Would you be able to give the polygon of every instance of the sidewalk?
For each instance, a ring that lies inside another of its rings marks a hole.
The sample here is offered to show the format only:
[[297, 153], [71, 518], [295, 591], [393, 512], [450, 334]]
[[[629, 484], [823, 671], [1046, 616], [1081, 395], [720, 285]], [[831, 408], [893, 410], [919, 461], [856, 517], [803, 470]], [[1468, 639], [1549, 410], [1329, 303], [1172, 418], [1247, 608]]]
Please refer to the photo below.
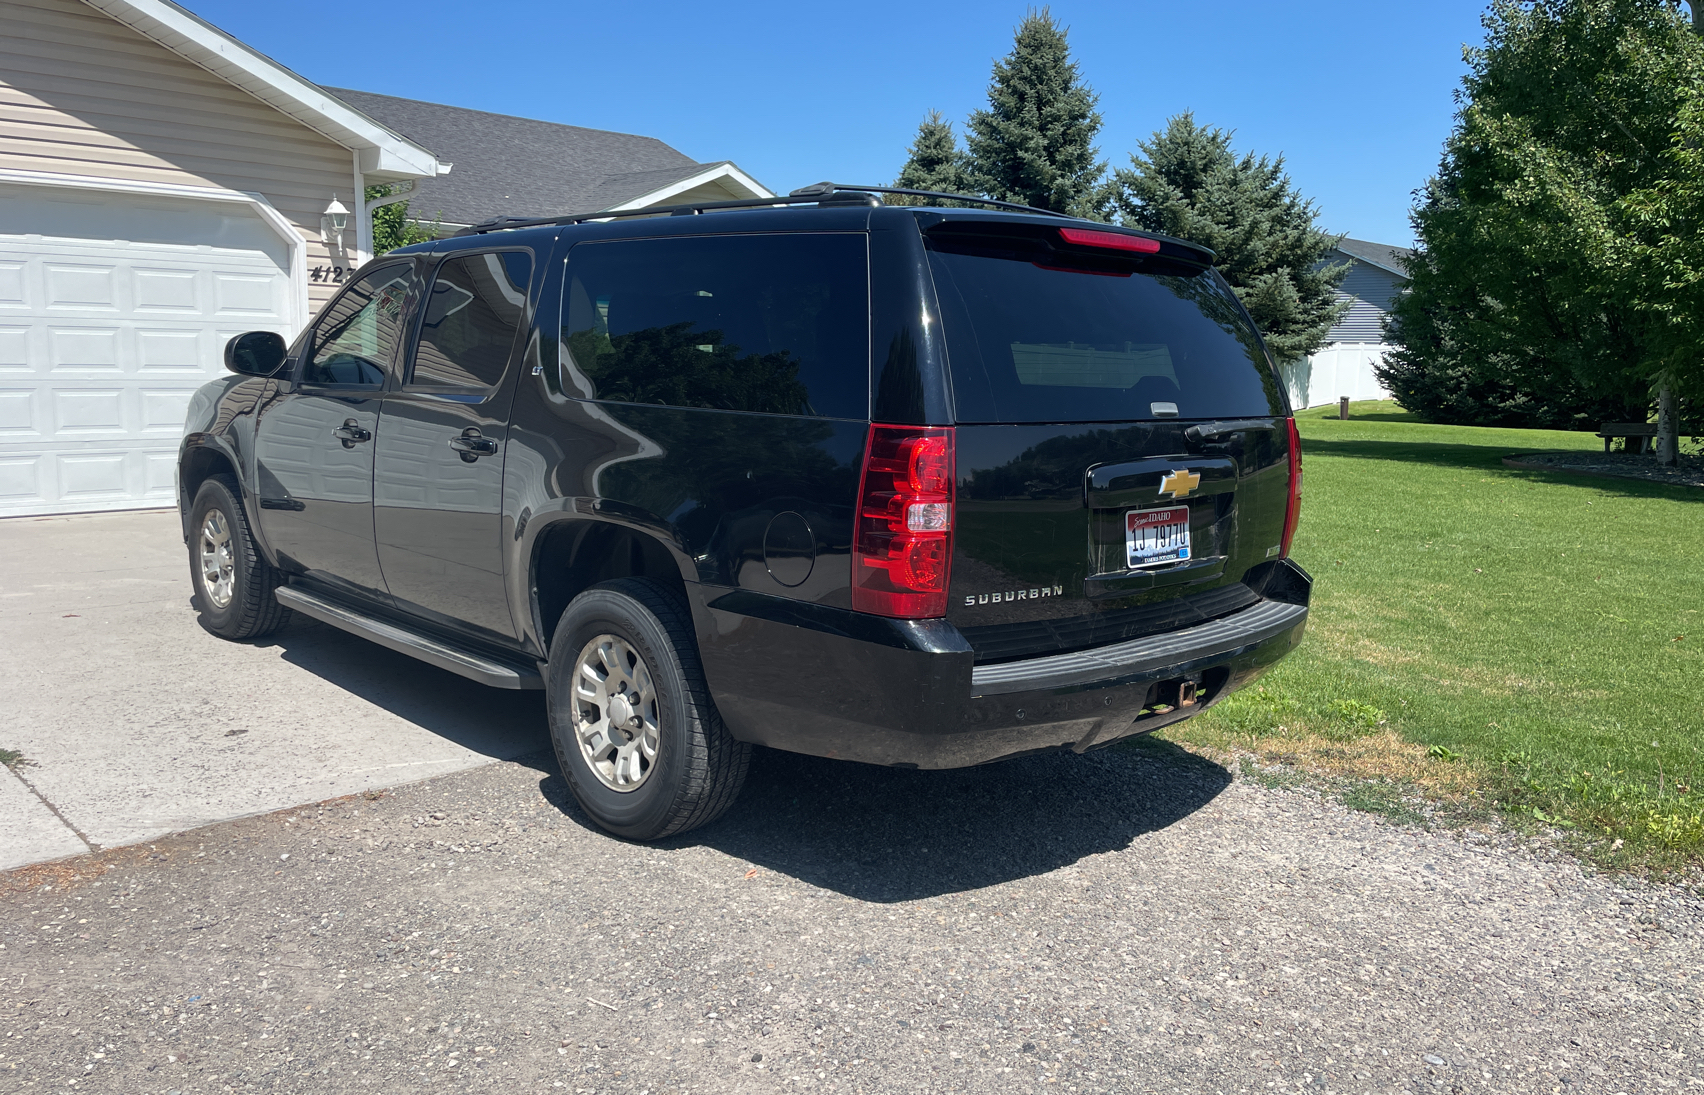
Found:
[[255, 644], [230, 644], [205, 633], [194, 620], [186, 555], [175, 511], [0, 519], [0, 691], [8, 717], [0, 723], [0, 748], [23, 756], [0, 775], [0, 870], [158, 837], [209, 823], [458, 771], [548, 747], [541, 694], [492, 690], [312, 621], [299, 618], [286, 631]]

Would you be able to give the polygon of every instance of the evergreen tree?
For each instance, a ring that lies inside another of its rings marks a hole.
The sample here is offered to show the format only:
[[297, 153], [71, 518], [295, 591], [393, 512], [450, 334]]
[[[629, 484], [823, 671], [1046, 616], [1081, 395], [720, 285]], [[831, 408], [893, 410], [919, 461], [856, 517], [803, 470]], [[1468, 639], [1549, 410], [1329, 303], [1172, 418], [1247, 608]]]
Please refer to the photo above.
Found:
[[1317, 350], [1348, 305], [1337, 301], [1335, 291], [1347, 272], [1347, 265], [1322, 263], [1339, 238], [1318, 228], [1315, 204], [1296, 193], [1283, 169], [1283, 159], [1234, 154], [1230, 132], [1200, 126], [1188, 111], [1174, 117], [1132, 156], [1132, 167], [1115, 171], [1109, 195], [1124, 224], [1210, 246], [1219, 255], [1219, 268], [1259, 327], [1275, 357], [1289, 362]]
[[1661, 281], [1646, 250], [1663, 216], [1642, 220], [1636, 194], [1652, 198], [1684, 175], [1683, 158], [1668, 153], [1687, 97], [1696, 93], [1698, 44], [1683, 16], [1665, 0], [1494, 0], [1484, 19], [1485, 45], [1465, 51], [1470, 70], [1457, 97], [1461, 107], [1436, 177], [1429, 181], [1411, 215], [1420, 247], [1410, 265], [1411, 287], [1395, 306], [1387, 331], [1398, 348], [1378, 375], [1413, 411], [1441, 421], [1592, 427], [1604, 419], [1646, 419], [1653, 384], [1661, 384], [1674, 358], [1662, 339]]
[[964, 155], [959, 146], [951, 125], [938, 110], [931, 110], [920, 126], [909, 151], [909, 156], [894, 185], [901, 188], [966, 193], [969, 185]]
[[1095, 93], [1080, 80], [1078, 66], [1070, 59], [1066, 30], [1045, 9], [1031, 10], [1017, 29], [1012, 53], [994, 64], [987, 109], [973, 112], [967, 123], [967, 158], [971, 185], [988, 197], [1079, 215], [1098, 216], [1101, 206], [1099, 183], [1105, 167], [1092, 143], [1102, 124]]

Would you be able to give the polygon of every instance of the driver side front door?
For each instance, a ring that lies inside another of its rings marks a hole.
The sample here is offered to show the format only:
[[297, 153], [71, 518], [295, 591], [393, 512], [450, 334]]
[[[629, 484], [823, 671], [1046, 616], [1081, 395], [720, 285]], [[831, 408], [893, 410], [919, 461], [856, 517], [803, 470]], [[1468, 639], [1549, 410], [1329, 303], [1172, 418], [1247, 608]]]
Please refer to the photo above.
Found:
[[377, 432], [381, 397], [394, 365], [415, 280], [413, 263], [404, 261], [375, 268], [350, 285], [322, 311], [286, 389], [260, 410], [256, 428], [258, 522], [282, 569], [376, 599], [387, 600], [373, 535], [373, 440]]

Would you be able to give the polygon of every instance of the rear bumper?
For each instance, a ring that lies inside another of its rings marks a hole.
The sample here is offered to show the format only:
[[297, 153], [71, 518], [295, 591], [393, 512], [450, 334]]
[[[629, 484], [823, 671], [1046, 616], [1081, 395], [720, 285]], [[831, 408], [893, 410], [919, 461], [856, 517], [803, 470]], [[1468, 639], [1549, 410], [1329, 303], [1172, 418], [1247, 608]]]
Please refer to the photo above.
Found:
[[[1300, 642], [1307, 619], [1307, 578], [1297, 567], [1283, 600], [1265, 599], [1238, 613], [1179, 630], [1086, 651], [978, 667], [961, 635], [944, 621], [893, 621], [742, 594], [712, 602], [702, 645], [707, 676], [724, 720], [736, 738], [790, 751], [888, 765], [951, 769], [1061, 747], [1084, 751], [1191, 716], [1260, 676]], [[1194, 681], [1201, 689], [1198, 703], [1157, 714], [1150, 711], [1162, 686], [1181, 680]]]

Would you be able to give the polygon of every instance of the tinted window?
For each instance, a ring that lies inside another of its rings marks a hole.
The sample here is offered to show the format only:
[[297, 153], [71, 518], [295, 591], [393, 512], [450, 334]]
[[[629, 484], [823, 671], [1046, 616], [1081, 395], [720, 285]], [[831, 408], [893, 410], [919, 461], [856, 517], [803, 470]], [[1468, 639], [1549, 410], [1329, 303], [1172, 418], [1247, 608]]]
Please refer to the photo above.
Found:
[[868, 409], [868, 344], [866, 243], [862, 234], [794, 234], [679, 238], [579, 244], [571, 251], [565, 288], [563, 340], [574, 372], [570, 383], [588, 397], [604, 400], [826, 417], [864, 418]]
[[444, 261], [437, 270], [426, 302], [409, 381], [410, 385], [484, 387], [498, 383], [507, 365], [517, 332], [525, 318], [532, 257], [522, 251], [461, 256]]
[[1172, 263], [1170, 273], [1150, 273], [1103, 263], [1092, 269], [1042, 265], [1029, 256], [1007, 257], [931, 244], [930, 262], [939, 296], [958, 421], [1015, 423], [1125, 421], [1156, 418], [1153, 403], [1175, 403], [1181, 418], [1260, 416], [1284, 413], [1264, 351], [1227, 285], [1212, 271], [1194, 271]]
[[330, 305], [316, 326], [313, 353], [302, 374], [303, 383], [331, 385], [382, 386], [397, 344], [404, 303], [414, 280], [411, 265], [399, 264], [379, 268], [361, 277]]

